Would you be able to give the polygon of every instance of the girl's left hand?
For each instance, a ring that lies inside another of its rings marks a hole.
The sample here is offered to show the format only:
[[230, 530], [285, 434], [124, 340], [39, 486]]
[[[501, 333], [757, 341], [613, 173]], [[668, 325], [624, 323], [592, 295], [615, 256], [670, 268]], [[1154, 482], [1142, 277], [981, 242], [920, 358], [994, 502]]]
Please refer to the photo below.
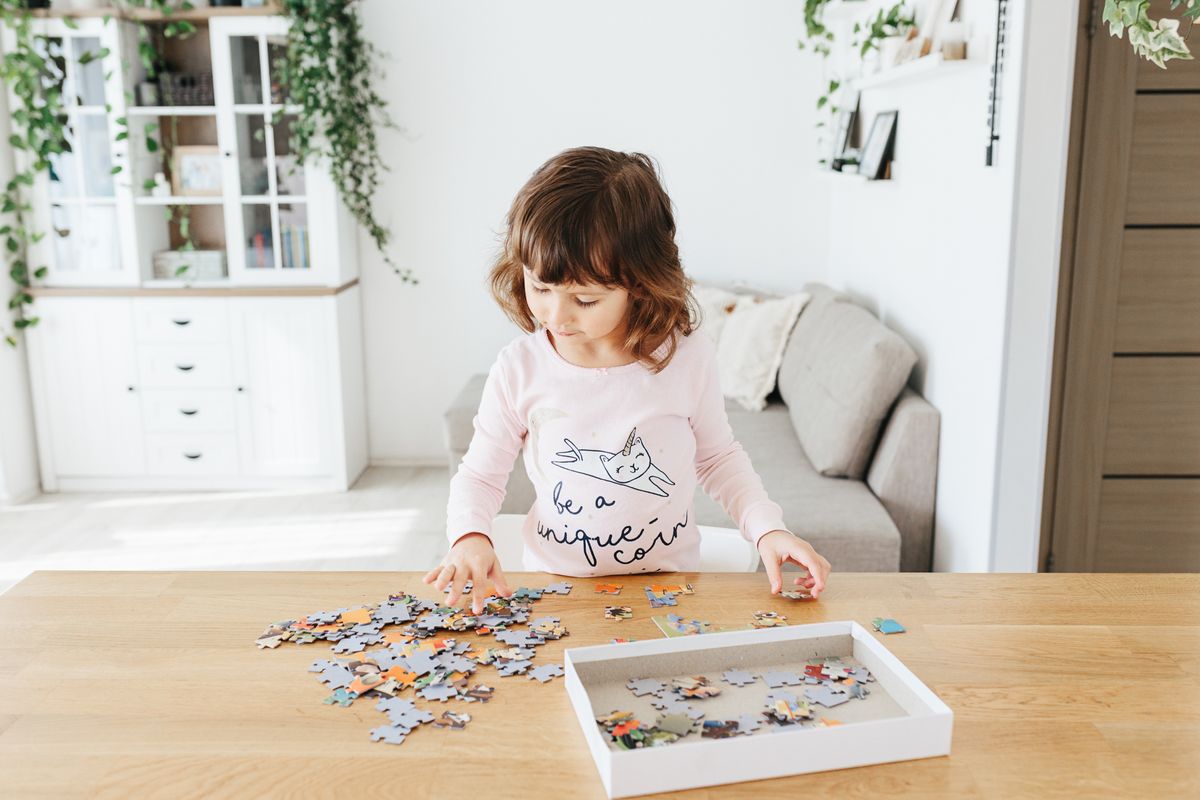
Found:
[[774, 530], [761, 537], [758, 542], [758, 549], [771, 583], [771, 594], [778, 594], [782, 588], [781, 564], [789, 559], [808, 570], [809, 576], [793, 580], [795, 584], [805, 586], [815, 600], [823, 590], [831, 568], [830, 563], [813, 549], [808, 542], [795, 536], [786, 530]]

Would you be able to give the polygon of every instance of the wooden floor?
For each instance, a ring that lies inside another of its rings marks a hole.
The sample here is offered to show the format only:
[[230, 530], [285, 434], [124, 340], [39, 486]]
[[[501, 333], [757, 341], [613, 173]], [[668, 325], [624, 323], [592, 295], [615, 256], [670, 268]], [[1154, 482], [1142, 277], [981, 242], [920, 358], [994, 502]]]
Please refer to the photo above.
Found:
[[444, 528], [449, 476], [445, 467], [412, 468], [375, 467], [368, 469], [351, 490], [344, 493], [283, 492], [279, 491], [170, 493], [67, 493], [43, 495], [22, 505], [0, 507], [0, 593], [36, 570], [368, 570], [425, 571], [438, 562], [446, 550]]

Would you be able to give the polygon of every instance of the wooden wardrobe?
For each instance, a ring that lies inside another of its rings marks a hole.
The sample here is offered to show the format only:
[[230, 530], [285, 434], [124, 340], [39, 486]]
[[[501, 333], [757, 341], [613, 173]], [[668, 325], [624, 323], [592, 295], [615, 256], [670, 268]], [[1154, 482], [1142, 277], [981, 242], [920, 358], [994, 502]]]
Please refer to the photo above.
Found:
[[[1043, 517], [1042, 569], [1057, 571], [1181, 572], [1200, 570], [1200, 27], [1187, 39], [1198, 60], [1168, 62], [1165, 71], [1136, 56], [1126, 38], [1112, 38], [1100, 19], [1101, 2], [1085, 2], [1081, 16], [1066, 210]], [[1169, 1], [1154, 1], [1150, 16], [1169, 14]]]

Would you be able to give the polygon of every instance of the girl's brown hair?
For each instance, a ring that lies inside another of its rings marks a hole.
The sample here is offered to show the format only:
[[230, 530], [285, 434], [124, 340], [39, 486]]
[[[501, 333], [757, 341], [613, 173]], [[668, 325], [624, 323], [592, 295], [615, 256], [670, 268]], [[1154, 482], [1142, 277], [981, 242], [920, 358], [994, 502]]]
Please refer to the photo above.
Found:
[[[674, 237], [675, 226], [669, 197], [661, 185], [653, 162], [645, 154], [617, 152], [595, 146], [564, 150], [537, 169], [516, 196], [509, 211], [502, 249], [489, 274], [490, 292], [509, 318], [528, 333], [538, 328], [525, 299], [524, 267], [528, 267], [540, 282], [552, 284], [598, 284], [607, 288], [623, 288], [630, 294], [624, 347], [656, 374], [668, 364], [678, 348], [676, 334], [689, 336], [699, 323], [698, 307], [691, 293], [692, 280], [684, 274]], [[666, 342], [668, 348], [658, 361], [652, 355]]]

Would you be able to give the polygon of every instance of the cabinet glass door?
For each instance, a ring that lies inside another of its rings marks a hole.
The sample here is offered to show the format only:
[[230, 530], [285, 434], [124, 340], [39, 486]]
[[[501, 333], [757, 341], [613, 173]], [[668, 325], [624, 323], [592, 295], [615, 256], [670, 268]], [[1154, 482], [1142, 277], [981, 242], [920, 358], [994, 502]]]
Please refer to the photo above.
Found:
[[46, 234], [44, 245], [29, 255], [48, 267], [47, 284], [100, 285], [129, 282], [130, 276], [123, 263], [119, 231], [113, 152], [114, 146], [111, 99], [106, 76], [118, 67], [118, 56], [114, 51], [115, 36], [108, 35], [98, 20], [91, 20], [92, 26], [71, 28], [54, 21], [35, 40], [44, 55], [49, 56], [47, 73], [44, 78], [47, 89], [60, 91], [65, 128], [66, 152], [50, 156], [50, 167], [37, 190], [48, 202], [35, 201], [35, 226]]
[[296, 111], [288, 106], [279, 71], [286, 51], [286, 28], [281, 20], [267, 18], [252, 20], [214, 20], [213, 40], [216, 86], [226, 154], [227, 185], [235, 188], [236, 203], [227, 208], [227, 229], [237, 232], [230, 254], [231, 275], [251, 283], [311, 283], [319, 281], [310, 256], [306, 167], [298, 163], [290, 139]]

